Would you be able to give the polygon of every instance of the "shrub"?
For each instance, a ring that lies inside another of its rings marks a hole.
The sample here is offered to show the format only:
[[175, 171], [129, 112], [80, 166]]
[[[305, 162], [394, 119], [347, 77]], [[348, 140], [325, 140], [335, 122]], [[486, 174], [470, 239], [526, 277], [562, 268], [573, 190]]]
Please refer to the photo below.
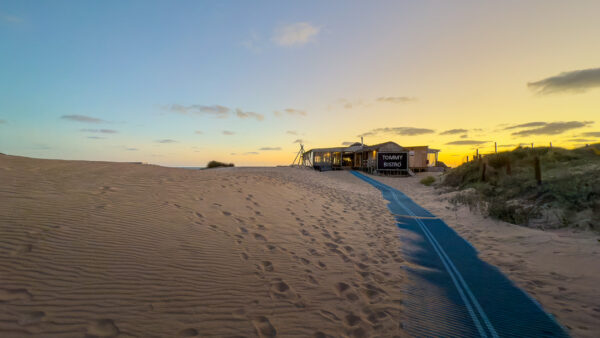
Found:
[[216, 161], [212, 160], [214, 161], [210, 161], [207, 165], [207, 168], [211, 168], [226, 167], [234, 167], [234, 165], [233, 163], [229, 163], [229, 164], [221, 162]]
[[427, 186], [431, 186], [436, 180], [433, 176], [428, 176], [420, 180], [420, 184], [421, 183]]

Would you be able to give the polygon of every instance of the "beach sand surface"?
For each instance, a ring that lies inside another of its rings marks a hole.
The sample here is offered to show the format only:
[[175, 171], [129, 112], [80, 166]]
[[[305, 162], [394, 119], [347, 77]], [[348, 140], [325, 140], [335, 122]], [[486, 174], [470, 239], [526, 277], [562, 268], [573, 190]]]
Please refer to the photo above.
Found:
[[14, 337], [34, 335], [46, 337], [116, 336], [123, 337], [180, 336], [259, 337], [402, 336], [402, 263], [394, 221], [378, 191], [351, 179], [342, 180], [309, 170], [285, 168], [231, 168], [211, 170], [190, 170], [138, 164], [74, 161], [42, 160], [0, 155], [0, 337]]
[[[399, 254], [402, 242], [394, 220], [378, 190], [347, 172], [319, 172], [295, 168], [226, 168], [210, 170], [190, 170], [138, 164], [99, 162], [46, 160], [0, 155], [0, 336], [95, 337], [161, 336], [270, 337], [338, 337], [405, 336], [402, 298], [403, 266], [407, 264]], [[399, 189], [441, 218], [478, 249], [482, 258], [498, 267], [535, 298], [576, 336], [591, 337], [600, 332], [599, 261], [597, 235], [567, 231], [539, 231], [492, 220], [466, 208], [457, 208], [446, 201], [448, 196], [418, 183], [418, 178], [375, 178]]]

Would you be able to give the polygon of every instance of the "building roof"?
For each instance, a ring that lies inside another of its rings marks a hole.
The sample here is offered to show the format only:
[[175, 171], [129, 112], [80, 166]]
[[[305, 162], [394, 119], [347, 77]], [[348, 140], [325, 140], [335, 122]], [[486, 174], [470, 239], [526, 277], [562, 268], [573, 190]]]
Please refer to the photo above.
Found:
[[316, 148], [308, 150], [307, 152], [347, 152], [370, 151], [375, 150], [377, 151], [382, 148], [389, 148], [385, 150], [391, 150], [402, 151], [405, 149], [396, 143], [391, 141], [373, 145], [369, 146], [363, 144], [357, 142], [348, 147], [343, 147], [321, 148]]

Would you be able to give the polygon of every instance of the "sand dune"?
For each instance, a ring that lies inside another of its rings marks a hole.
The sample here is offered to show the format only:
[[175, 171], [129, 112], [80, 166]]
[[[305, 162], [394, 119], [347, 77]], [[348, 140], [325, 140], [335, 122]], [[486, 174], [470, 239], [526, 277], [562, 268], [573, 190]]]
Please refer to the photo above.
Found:
[[[346, 172], [319, 173], [309, 170], [286, 168], [231, 168], [200, 171], [121, 163], [41, 160], [10, 156], [0, 157], [0, 336], [120, 337], [183, 336], [254, 337], [405, 336], [401, 288], [405, 263], [399, 253], [400, 242], [394, 220], [378, 190]], [[577, 336], [591, 336], [598, 331], [598, 251], [593, 239], [566, 233], [533, 231], [485, 219], [464, 209], [455, 210], [437, 194], [412, 179], [377, 178], [399, 188], [446, 221], [480, 250], [483, 258], [496, 265], [525, 288]]]
[[286, 168], [196, 171], [135, 164], [41, 160], [4, 156], [0, 160], [0, 275], [0, 334], [4, 336], [152, 336], [328, 336], [388, 336], [401, 335], [402, 310], [399, 289], [402, 273], [394, 222], [377, 192], [367, 187], [326, 177], [312, 171]]

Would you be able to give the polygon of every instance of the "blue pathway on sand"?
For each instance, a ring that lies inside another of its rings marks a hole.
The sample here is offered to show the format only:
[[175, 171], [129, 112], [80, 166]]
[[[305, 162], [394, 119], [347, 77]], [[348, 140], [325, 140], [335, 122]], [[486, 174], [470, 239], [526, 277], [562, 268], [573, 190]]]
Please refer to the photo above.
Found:
[[443, 337], [569, 337], [564, 329], [530, 297], [522, 290], [514, 285], [506, 276], [495, 267], [479, 259], [476, 250], [441, 220], [414, 202], [403, 193], [361, 173], [353, 171], [354, 175], [379, 189], [389, 203], [388, 207], [396, 218], [398, 227], [401, 229], [402, 251], [406, 264], [407, 280], [403, 284], [405, 296], [404, 303], [407, 322], [403, 323], [404, 329], [414, 336]]

